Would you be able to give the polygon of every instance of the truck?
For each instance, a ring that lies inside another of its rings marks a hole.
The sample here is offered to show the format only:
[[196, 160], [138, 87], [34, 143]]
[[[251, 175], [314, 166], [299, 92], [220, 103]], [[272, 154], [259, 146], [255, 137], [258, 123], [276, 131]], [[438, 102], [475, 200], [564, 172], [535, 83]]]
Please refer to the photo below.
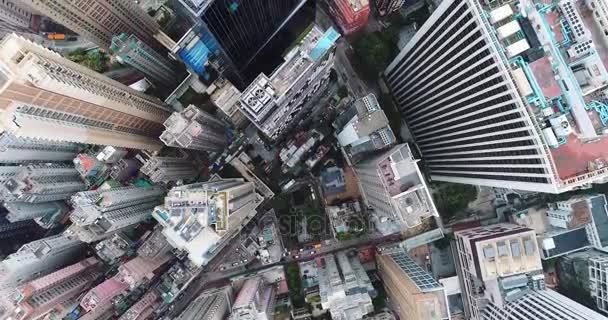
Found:
[[50, 40], [65, 40], [65, 34], [55, 33], [49, 33], [48, 35], [47, 33], [47, 38]]

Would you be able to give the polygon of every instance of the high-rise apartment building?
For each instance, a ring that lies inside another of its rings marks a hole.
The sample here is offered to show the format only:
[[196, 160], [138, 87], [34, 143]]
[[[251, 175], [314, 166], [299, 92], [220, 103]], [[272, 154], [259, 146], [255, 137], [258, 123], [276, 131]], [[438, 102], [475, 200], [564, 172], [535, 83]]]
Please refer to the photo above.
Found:
[[274, 305], [276, 298], [276, 288], [271, 284], [267, 284], [261, 276], [255, 276], [255, 277], [248, 279], [244, 282], [235, 299], [229, 319], [230, 320], [246, 320], [250, 319], [267, 320], [272, 319], [272, 315], [274, 310]]
[[227, 125], [212, 115], [198, 108], [193, 105], [189, 105], [186, 109], [180, 112], [175, 112], [164, 122], [165, 130], [161, 135], [160, 138], [167, 146], [171, 146], [203, 151], [216, 152], [225, 150], [229, 143]]
[[86, 185], [82, 182], [78, 173], [73, 166], [58, 164], [42, 164], [38, 165], [31, 165], [19, 168], [14, 176], [4, 181], [0, 186], [0, 196], [4, 201], [13, 202], [13, 201], [35, 203], [45, 202], [68, 199], [72, 194], [86, 189]]
[[[608, 172], [601, 164], [608, 139], [603, 132], [608, 118], [604, 117], [606, 96], [597, 92], [608, 79], [603, 50], [594, 50], [603, 36], [594, 25], [593, 15], [580, 15], [582, 3], [564, 0], [554, 5], [538, 8], [530, 1], [519, 7], [508, 4], [499, 7], [475, 0], [454, 0], [442, 2], [384, 73], [384, 78], [420, 149], [432, 180], [555, 193], [606, 180]], [[578, 30], [568, 43], [560, 44], [557, 39], [564, 39], [566, 30]], [[556, 31], [549, 27], [555, 19], [564, 21], [564, 28]], [[587, 54], [589, 59], [579, 59]]]
[[35, 319], [44, 315], [52, 311], [56, 307], [76, 297], [90, 286], [94, 280], [103, 274], [99, 268], [98, 262], [94, 257], [90, 257], [79, 262], [29, 282], [19, 288], [16, 300], [17, 302], [15, 309], [9, 317], [14, 320], [20, 320]]
[[362, 29], [367, 25], [370, 11], [369, 0], [332, 0], [330, 6], [330, 11], [335, 18], [341, 30], [343, 35], [348, 35], [353, 33]]
[[69, 142], [57, 142], [18, 137], [6, 132], [0, 134], [0, 163], [21, 163], [44, 162], [67, 161], [71, 161], [82, 147], [78, 144]]
[[312, 101], [322, 92], [328, 82], [330, 71], [333, 65], [335, 42], [340, 36], [338, 32], [331, 28], [324, 33], [318, 26], [314, 26], [299, 43], [286, 54], [284, 58], [285, 62], [278, 67], [270, 76], [262, 73], [243, 91], [239, 106], [244, 115], [265, 135], [272, 140], [276, 140], [289, 128], [296, 124], [312, 107]]
[[86, 312], [85, 316], [90, 320], [106, 317], [108, 313], [112, 313], [113, 307], [112, 300], [124, 293], [129, 289], [129, 284], [120, 280], [120, 274], [117, 274], [91, 289], [83, 296], [80, 302], [82, 309]]
[[388, 297], [392, 304], [396, 306], [399, 314], [399, 319], [407, 320], [448, 319], [450, 314], [445, 288], [433, 278], [434, 277], [417, 264], [408, 254], [405, 249], [399, 247], [394, 248], [387, 248], [376, 255], [379, 274], [382, 279]]
[[61, 201], [52, 201], [48, 202], [35, 203], [19, 202], [8, 202], [3, 205], [8, 210], [7, 219], [12, 222], [23, 221], [31, 219], [35, 219], [40, 226], [47, 229], [55, 225], [70, 209]]
[[589, 288], [591, 296], [595, 299], [596, 305], [598, 309], [608, 315], [608, 255], [604, 252], [598, 252], [591, 255], [588, 260], [589, 268]]
[[342, 113], [335, 119], [332, 125], [336, 130], [339, 144], [349, 153], [353, 155], [364, 152], [368, 152], [386, 148], [396, 143], [397, 139], [389, 124], [389, 120], [379, 104], [374, 94], [370, 94], [356, 100]]
[[380, 16], [385, 16], [394, 12], [400, 9], [403, 5], [405, 1], [406, 0], [371, 0], [376, 2], [376, 7]]
[[192, 302], [188, 306], [175, 320], [222, 320], [226, 319], [230, 312], [232, 303], [233, 296], [232, 287], [228, 286], [207, 290], [202, 293]]
[[132, 226], [150, 217], [153, 208], [162, 202], [165, 191], [162, 187], [153, 186], [144, 188], [129, 186], [104, 190], [86, 191], [75, 194], [71, 199], [74, 209], [70, 215], [70, 219], [73, 223], [65, 232], [66, 236], [77, 238], [81, 241], [91, 243], [108, 237], [124, 229]]
[[254, 184], [240, 179], [224, 179], [214, 176], [210, 181], [174, 187], [168, 192], [164, 205], [156, 207], [152, 215], [160, 224], [163, 228], [163, 233], [171, 245], [177, 249], [186, 251], [190, 260], [197, 266], [206, 265], [213, 256], [217, 253], [220, 246], [233, 236], [238, 234], [248, 220], [256, 214], [255, 209], [259, 203], [254, 188]]
[[170, 157], [152, 156], [145, 160], [145, 161], [140, 169], [140, 172], [148, 176], [150, 180], [154, 183], [166, 182], [182, 180], [191, 180], [199, 175], [199, 171], [195, 168], [193, 160], [186, 156], [180, 157]]
[[4, 36], [5, 33], [10, 32], [17, 32], [32, 33], [31, 25], [32, 21], [32, 12], [18, 1], [10, 0], [6, 0], [1, 2], [0, 3], [0, 35]]
[[142, 296], [142, 297], [125, 312], [118, 320], [144, 320], [149, 318], [155, 310], [161, 306], [162, 302], [155, 289], [151, 289]]
[[384, 234], [389, 234], [420, 225], [425, 219], [439, 216], [423, 176], [417, 164], [418, 160], [414, 158], [408, 144], [400, 144], [385, 152], [365, 159], [354, 166], [354, 170], [357, 176], [365, 203], [372, 208], [371, 217], [378, 231]]
[[321, 257], [321, 264], [318, 270], [319, 292], [322, 308], [329, 310], [332, 319], [341, 320], [361, 320], [365, 315], [373, 313], [374, 309], [372, 302], [372, 298], [377, 294], [366, 272], [360, 262], [356, 254], [349, 257], [345, 251], [340, 251], [336, 255], [330, 254]]
[[136, 69], [147, 76], [152, 81], [159, 85], [172, 89], [177, 85], [179, 81], [177, 75], [177, 65], [172, 61], [158, 53], [152, 48], [134, 35], [129, 35], [124, 33], [113, 36], [110, 50], [113, 55], [119, 62], [124, 63]]
[[[163, 145], [157, 139], [162, 131], [162, 124], [170, 114], [169, 108], [157, 99], [139, 92], [75, 63], [63, 58], [58, 54], [15, 35], [9, 35], [0, 42], [0, 106], [3, 114], [0, 118], [4, 131], [17, 137], [43, 140], [94, 144], [141, 149], [159, 150]], [[97, 6], [100, 2], [81, 1], [90, 6]]]
[[227, 69], [228, 75], [235, 74], [240, 83], [249, 83], [250, 79], [245, 79], [244, 74], [249, 65], [264, 48], [283, 28], [307, 2], [307, 0], [257, 0], [236, 2], [232, 1], [206, 0], [202, 1], [180, 0], [181, 8], [198, 24], [196, 38], [207, 43], [205, 50], [210, 50], [208, 54], [219, 58], [218, 64]]
[[504, 223], [459, 231], [455, 232], [456, 244], [457, 271], [460, 280], [466, 317], [476, 320], [554, 319], [570, 319], [574, 320], [593, 319], [608, 319], [552, 290], [545, 288], [543, 271], [538, 247], [535, 239], [536, 235], [534, 231], [525, 227]]
[[225, 118], [237, 128], [245, 128], [249, 123], [246, 117], [242, 113], [238, 107], [238, 102], [242, 93], [226, 78], [218, 78], [207, 88], [206, 93], [209, 94], [211, 102], [223, 113]]
[[30, 0], [20, 0], [22, 4], [44, 14], [58, 23], [66, 27], [106, 50], [111, 47], [113, 36], [123, 33], [132, 34], [149, 45], [156, 45], [155, 35], [159, 33], [160, 27], [156, 21], [139, 7], [138, 3], [131, 1], [100, 0], [96, 1], [76, 1], [50, 0], [46, 1]]
[[60, 268], [78, 261], [84, 252], [84, 246], [82, 242], [68, 239], [60, 235], [56, 235], [27, 243], [16, 252], [6, 257], [0, 264], [0, 315], [5, 314], [11, 310], [15, 295], [17, 286], [21, 285], [38, 277], [43, 276]]

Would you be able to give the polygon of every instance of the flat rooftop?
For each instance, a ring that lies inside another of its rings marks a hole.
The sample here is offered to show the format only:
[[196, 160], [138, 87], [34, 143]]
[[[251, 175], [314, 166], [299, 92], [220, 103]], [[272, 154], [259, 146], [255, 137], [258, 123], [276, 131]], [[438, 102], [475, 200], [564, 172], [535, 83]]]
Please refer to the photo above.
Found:
[[[528, 8], [527, 19], [518, 14], [518, 6], [509, 6], [514, 15], [504, 14], [505, 19], [489, 20], [497, 31], [497, 37], [504, 48], [512, 70], [521, 70], [525, 75], [522, 81], [514, 80], [518, 88], [527, 87], [526, 94], [521, 89], [522, 96], [527, 102], [533, 117], [541, 129], [552, 128], [553, 136], [543, 131], [543, 138], [549, 147], [549, 154], [552, 158], [557, 177], [563, 181], [600, 169], [608, 165], [608, 96], [605, 90], [608, 83], [608, 36], [601, 30], [592, 10], [582, 1], [560, 1], [546, 5], [542, 8]], [[508, 11], [501, 1], [491, 2], [482, 0], [485, 9], [492, 17]], [[509, 56], [509, 48], [513, 49], [513, 43], [526, 40], [531, 49]], [[558, 125], [549, 121], [563, 115], [567, 122], [561, 121]], [[566, 126], [565, 131], [558, 126]]]

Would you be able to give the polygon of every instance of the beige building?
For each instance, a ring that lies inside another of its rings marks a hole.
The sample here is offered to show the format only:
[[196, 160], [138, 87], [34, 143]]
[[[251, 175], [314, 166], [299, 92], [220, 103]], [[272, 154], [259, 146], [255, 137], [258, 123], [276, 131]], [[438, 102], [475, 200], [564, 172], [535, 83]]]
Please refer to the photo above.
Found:
[[140, 93], [124, 85], [61, 57], [60, 55], [13, 34], [6, 37], [0, 43], [0, 125], [3, 130], [20, 137], [37, 138], [54, 141], [62, 141], [151, 150], [158, 150], [163, 146], [158, 137], [163, 129], [163, 123], [171, 113], [169, 107], [156, 98]]
[[50, 18], [91, 41], [105, 49], [110, 49], [113, 36], [122, 33], [132, 34], [149, 45], [159, 47], [153, 37], [159, 32], [160, 27], [156, 21], [140, 8], [136, 1], [116, 0], [47, 0], [43, 1], [37, 0], [22, 0], [21, 2], [32, 9], [43, 13]]
[[383, 281], [387, 295], [391, 302], [397, 307], [400, 320], [432, 320], [450, 319], [447, 299], [444, 287], [439, 283], [427, 272], [410, 258], [407, 253], [402, 247], [384, 249], [377, 256], [378, 271]]

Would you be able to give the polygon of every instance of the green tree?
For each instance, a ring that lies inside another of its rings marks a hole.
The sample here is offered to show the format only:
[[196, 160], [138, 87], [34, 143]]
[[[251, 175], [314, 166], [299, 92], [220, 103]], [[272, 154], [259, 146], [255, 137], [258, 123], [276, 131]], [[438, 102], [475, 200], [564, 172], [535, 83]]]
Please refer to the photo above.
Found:
[[353, 47], [359, 63], [358, 64], [365, 77], [369, 79], [376, 79], [381, 72], [385, 69], [388, 64], [391, 57], [391, 51], [390, 44], [385, 41], [380, 35], [379, 33], [371, 33], [363, 36], [356, 40]]
[[462, 184], [442, 183], [433, 195], [434, 201], [438, 211], [445, 221], [449, 221], [455, 214], [467, 208], [469, 203], [477, 198], [477, 190], [475, 186]]
[[338, 89], [337, 93], [340, 98], [344, 98], [348, 96], [348, 90], [346, 86], [340, 86]]
[[302, 293], [302, 286], [300, 274], [299, 267], [297, 263], [292, 261], [292, 262], [288, 263], [286, 269], [287, 285], [288, 283], [289, 292], [293, 305], [297, 308], [304, 306], [304, 297]]

